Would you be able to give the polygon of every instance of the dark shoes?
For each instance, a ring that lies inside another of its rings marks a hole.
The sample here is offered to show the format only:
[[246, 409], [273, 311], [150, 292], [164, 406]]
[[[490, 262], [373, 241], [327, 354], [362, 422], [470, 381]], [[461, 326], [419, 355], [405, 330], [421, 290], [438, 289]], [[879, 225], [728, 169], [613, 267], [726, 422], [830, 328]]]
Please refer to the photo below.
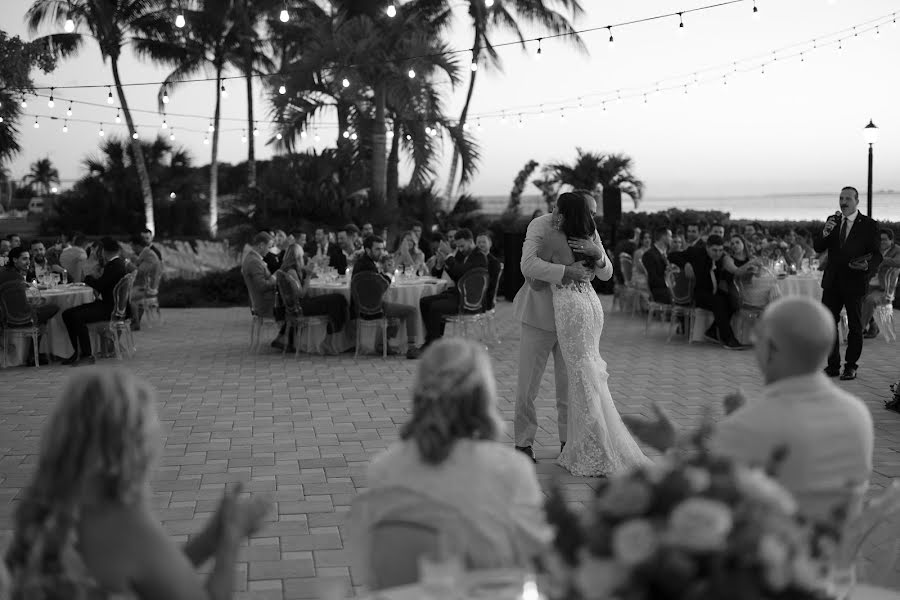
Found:
[[418, 359], [421, 355], [422, 351], [414, 346], [410, 345], [408, 349], [406, 354], [406, 358], [412, 360]]
[[838, 367], [829, 367], [831, 366], [824, 368], [824, 373], [829, 377], [838, 377], [840, 374], [840, 368]]
[[880, 333], [880, 331], [877, 326], [869, 329], [865, 332], [863, 337], [866, 339], [874, 339], [878, 337]]
[[61, 362], [62, 365], [72, 366], [74, 367], [82, 365], [92, 365], [96, 363], [96, 359], [93, 355], [89, 355], [84, 357], [78, 357], [77, 353]]
[[532, 446], [523, 447], [515, 446], [515, 450], [516, 450], [528, 456], [536, 465], [537, 461], [533, 451]]
[[734, 338], [725, 342], [721, 345], [726, 349], [731, 350], [744, 350], [748, 348], [748, 346], [742, 344]]
[[714, 326], [710, 328], [704, 334], [704, 338], [708, 341], [712, 343], [718, 344], [722, 343]]
[[566, 445], [566, 442], [561, 442], [560, 451], [561, 454], [564, 450]]
[[844, 381], [853, 380], [857, 379], [857, 368], [845, 367], [844, 371], [840, 376], [840, 380]]

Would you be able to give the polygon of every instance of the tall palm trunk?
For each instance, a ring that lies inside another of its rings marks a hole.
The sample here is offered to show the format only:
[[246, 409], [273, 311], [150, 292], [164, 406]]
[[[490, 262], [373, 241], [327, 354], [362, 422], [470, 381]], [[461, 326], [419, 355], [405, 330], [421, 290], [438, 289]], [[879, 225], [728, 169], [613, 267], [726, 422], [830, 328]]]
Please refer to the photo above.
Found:
[[[450, 172], [445, 193], [448, 211], [452, 209], [454, 192], [455, 191], [457, 170], [459, 162], [459, 151], [458, 146], [454, 145], [454, 149], [451, 164]], [[467, 118], [476, 82], [477, 70], [471, 72], [469, 85], [465, 102], [457, 125], [461, 136]], [[480, 47], [477, 42], [481, 35], [476, 31], [476, 39], [473, 51], [473, 61], [477, 62], [480, 51]]]
[[390, 206], [398, 206], [399, 184], [399, 148], [401, 132], [401, 126], [395, 115], [393, 127], [393, 135], [390, 152], [388, 156], [387, 165], [386, 183], [387, 195], [387, 204]]
[[220, 88], [221, 84], [222, 67], [218, 66], [216, 70], [216, 75], [215, 90], [216, 98], [214, 114], [214, 126], [212, 142], [210, 171], [209, 230], [211, 237], [215, 238], [217, 234], [218, 206], [217, 202], [218, 186], [218, 170], [217, 157], [218, 153], [221, 98]]
[[133, 121], [122, 86], [118, 68], [116, 56], [110, 56], [114, 80], [123, 114], [125, 118], [131, 140], [132, 150], [144, 201], [145, 227], [155, 234], [154, 203], [150, 180], [140, 140], [133, 137], [135, 130]]
[[255, 158], [255, 137], [253, 133], [254, 129], [254, 118], [252, 78], [253, 78], [252, 67], [248, 62], [245, 71], [246, 86], [247, 92], [248, 116], [248, 188], [255, 188], [257, 183], [257, 178]]
[[375, 111], [372, 156], [372, 187], [370, 200], [375, 207], [384, 205], [386, 198], [386, 158], [387, 150], [386, 146], [385, 115], [386, 107], [385, 88], [383, 83], [377, 83], [375, 89]]

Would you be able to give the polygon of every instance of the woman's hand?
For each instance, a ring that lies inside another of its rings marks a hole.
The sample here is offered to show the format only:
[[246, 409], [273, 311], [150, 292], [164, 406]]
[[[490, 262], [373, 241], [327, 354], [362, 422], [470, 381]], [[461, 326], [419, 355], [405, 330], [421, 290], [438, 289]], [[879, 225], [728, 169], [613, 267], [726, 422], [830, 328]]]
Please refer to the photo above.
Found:
[[597, 259], [605, 256], [605, 254], [600, 246], [592, 241], [594, 240], [577, 238], [569, 238], [568, 241], [569, 247], [574, 251], [580, 252], [586, 256]]

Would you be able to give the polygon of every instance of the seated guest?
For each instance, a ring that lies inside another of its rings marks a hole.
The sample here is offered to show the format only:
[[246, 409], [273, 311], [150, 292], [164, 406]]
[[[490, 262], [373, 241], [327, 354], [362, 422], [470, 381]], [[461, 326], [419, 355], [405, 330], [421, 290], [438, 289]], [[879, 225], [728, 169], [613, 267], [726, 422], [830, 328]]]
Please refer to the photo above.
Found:
[[139, 330], [142, 316], [142, 310], [139, 305], [140, 300], [158, 295], [158, 280], [161, 274], [162, 264], [156, 253], [145, 243], [141, 237], [135, 237], [132, 241], [132, 247], [136, 256], [133, 263], [137, 271], [134, 285], [131, 296], [132, 304], [132, 314], [136, 315], [131, 329]]
[[642, 261], [651, 295], [654, 302], [671, 304], [671, 295], [666, 283], [666, 273], [669, 267], [669, 263], [667, 258], [672, 236], [671, 231], [667, 228], [661, 227], [654, 230], [654, 244], [642, 255]]
[[[77, 306], [64, 310], [62, 316], [74, 351], [72, 356], [62, 362], [74, 366], [81, 363], [93, 364], [95, 359], [92, 353], [87, 325], [94, 322], [106, 321], [110, 319], [115, 308], [114, 288], [128, 272], [127, 265], [120, 255], [120, 247], [117, 241], [109, 237], [105, 237], [100, 241], [104, 260], [102, 274], [98, 277], [91, 275], [86, 276], [84, 283], [93, 288], [100, 298], [90, 303]], [[131, 310], [130, 306], [125, 306], [126, 316], [130, 316]]]
[[426, 236], [423, 230], [423, 226], [421, 222], [415, 221], [410, 225], [410, 230], [415, 238], [415, 243], [417, 247], [423, 254], [426, 261], [433, 255], [432, 248], [430, 242], [430, 236]]
[[[20, 493], [13, 519], [13, 536], [3, 561], [8, 569], [11, 588], [7, 597], [15, 600], [38, 599], [93, 599], [130, 598], [143, 600], [230, 599], [240, 544], [261, 528], [272, 503], [266, 498], [241, 499], [242, 485], [229, 486], [206, 526], [179, 549], [160, 521], [160, 516], [153, 513], [150, 480], [158, 465], [163, 443], [155, 390], [123, 369], [90, 369], [69, 379], [42, 435], [40, 453], [29, 483]], [[215, 565], [203, 575], [198, 569], [212, 558]]]
[[[420, 320], [414, 306], [395, 303], [384, 302], [383, 307], [384, 313], [388, 318], [401, 320], [405, 321], [406, 326], [408, 349], [406, 355], [408, 359], [417, 359], [420, 353], [416, 346], [416, 342], [419, 334]], [[390, 276], [383, 272], [382, 261], [385, 250], [385, 242], [378, 236], [369, 236], [364, 241], [364, 253], [358, 259], [354, 268], [354, 276], [360, 273], [369, 272], [377, 272], [390, 282]], [[389, 337], [393, 337], [389, 330]]]
[[38, 280], [41, 276], [52, 273], [62, 273], [64, 269], [58, 265], [52, 265], [48, 263], [45, 245], [40, 240], [33, 240], [30, 245], [30, 253], [32, 263], [28, 273], [29, 281]]
[[430, 254], [426, 254], [429, 258], [426, 259], [425, 265], [429, 273], [433, 270], [437, 259], [437, 250], [446, 240], [445, 236], [440, 232], [434, 232], [429, 237]]
[[[801, 296], [789, 296], [776, 301], [766, 308], [756, 333], [755, 348], [757, 362], [766, 382], [762, 397], [746, 403], [741, 396], [732, 396], [725, 401], [731, 413], [714, 426], [709, 446], [714, 453], [753, 465], [766, 466], [777, 449], [784, 448], [787, 454], [774, 475], [797, 500], [802, 514], [832, 522], [834, 509], [849, 504], [851, 516], [859, 509], [858, 503], [872, 472], [874, 434], [871, 413], [862, 401], [831, 382], [823, 372], [836, 332], [834, 320], [828, 310], [817, 300]], [[624, 415], [623, 420], [641, 440], [662, 451], [676, 445], [676, 428], [662, 409], [655, 407], [658, 420], [651, 422], [639, 416]]]
[[[715, 320], [713, 325], [706, 331], [706, 338], [715, 343], [719, 343], [728, 349], [742, 349], [743, 347], [735, 337], [730, 322], [734, 311], [728, 292], [726, 272], [723, 266], [724, 242], [720, 236], [710, 236], [702, 246], [696, 244], [683, 252], [683, 256], [679, 259], [684, 266], [686, 275], [695, 280], [694, 295], [696, 306], [712, 312]], [[670, 257], [673, 263], [678, 264], [675, 257]]]
[[315, 230], [314, 235], [314, 241], [310, 248], [306, 249], [305, 255], [322, 266], [335, 268], [340, 273], [345, 273], [347, 266], [347, 260], [342, 250], [336, 245], [329, 241], [329, 234], [326, 229], [320, 227]]
[[[465, 273], [474, 268], [488, 268], [488, 262], [486, 256], [481, 252], [476, 251], [472, 233], [469, 229], [464, 228], [457, 231], [455, 235], [456, 249], [456, 255], [451, 255], [450, 245], [444, 244], [438, 249], [437, 260], [431, 275], [440, 278], [445, 270], [455, 284]], [[458, 290], [455, 285], [438, 295], [423, 297], [420, 301], [420, 310], [425, 324], [426, 334], [425, 347], [443, 336], [445, 327], [444, 316], [458, 313], [460, 299]]]
[[162, 261], [162, 257], [161, 252], [153, 243], [154, 239], [154, 233], [149, 229], [145, 229], [142, 231], [141, 236], [146, 245], [156, 254], [158, 258]]
[[642, 232], [640, 228], [636, 228], [632, 230], [625, 229], [621, 233], [620, 240], [615, 246], [613, 254], [613, 261], [614, 277], [619, 284], [625, 284], [624, 275], [621, 268], [621, 255], [626, 254], [632, 258], [641, 241]]
[[704, 242], [701, 233], [701, 224], [694, 222], [687, 224], [685, 231], [685, 243], [687, 248], [698, 246], [702, 246]]
[[403, 272], [410, 274], [416, 274], [425, 270], [425, 266], [426, 258], [424, 253], [419, 249], [415, 235], [412, 231], [405, 231], [398, 241], [397, 248], [394, 254], [394, 263], [395, 267]]
[[279, 269], [283, 257], [283, 253], [287, 246], [287, 236], [283, 230], [275, 230], [273, 237], [274, 242], [272, 246], [264, 256], [264, 261], [270, 273], [273, 274]]
[[476, 250], [485, 255], [488, 263], [489, 278], [490, 278], [487, 294], [485, 296], [484, 306], [485, 310], [493, 310], [495, 301], [494, 292], [497, 286], [502, 264], [499, 259], [491, 253], [493, 245], [493, 239], [490, 231], [482, 231], [476, 237]]
[[18, 247], [21, 245], [21, 237], [17, 234], [9, 234], [6, 238], [10, 245], [10, 249]]
[[363, 240], [360, 234], [360, 230], [354, 223], [350, 223], [345, 226], [344, 231], [349, 239], [350, 246], [353, 248], [354, 252], [358, 252], [362, 250], [363, 246]]
[[640, 244], [633, 254], [633, 263], [632, 286], [646, 289], [648, 285], [648, 277], [642, 260], [643, 256], [652, 246], [652, 237], [651, 232], [646, 231], [641, 234]]
[[[458, 557], [469, 570], [496, 568], [531, 568], [531, 561], [542, 553], [552, 538], [542, 508], [544, 500], [531, 460], [499, 441], [504, 424], [498, 411], [495, 384], [490, 358], [478, 344], [460, 339], [446, 339], [434, 344], [423, 356], [412, 391], [412, 416], [400, 431], [400, 439], [372, 461], [367, 472], [368, 490], [356, 498], [352, 507], [351, 538], [364, 579], [372, 590], [417, 582], [417, 561], [420, 555], [430, 553]], [[418, 531], [416, 547], [405, 543], [411, 529]]]
[[729, 251], [724, 254], [722, 258], [722, 265], [725, 271], [731, 275], [733, 279], [744, 279], [752, 275], [758, 271], [760, 265], [760, 261], [752, 256], [744, 238], [739, 235], [733, 235], [730, 239]]
[[[27, 283], [25, 278], [31, 263], [28, 250], [20, 246], [9, 251], [9, 263], [0, 270], [0, 289], [5, 289], [5, 283], [14, 282]], [[36, 325], [44, 325], [60, 311], [58, 306], [46, 303], [45, 298], [42, 303], [34, 308], [34, 314], [37, 321]], [[14, 287], [17, 298], [11, 303], [15, 306], [26, 307], [32, 302], [27, 298], [26, 286]], [[33, 355], [28, 360], [33, 362]]]
[[343, 256], [343, 260], [345, 264], [344, 271], [352, 267], [361, 253], [357, 249], [355, 242], [359, 235], [359, 230], [355, 225], [349, 224], [343, 229], [337, 232], [337, 244]]
[[363, 240], [367, 237], [375, 235], [375, 232], [373, 224], [369, 222], [362, 224], [361, 235]]
[[288, 239], [287, 246], [298, 244], [304, 251], [307, 246], [307, 233], [300, 230], [294, 230], [290, 235]]
[[880, 332], [878, 326], [872, 319], [875, 307], [886, 301], [886, 295], [889, 290], [885, 290], [885, 282], [889, 269], [900, 268], [900, 245], [895, 244], [893, 230], [883, 227], [880, 231], [880, 249], [883, 259], [876, 273], [871, 279], [868, 292], [864, 299], [862, 309], [862, 322], [864, 326], [868, 324], [869, 329], [864, 336], [871, 339], [877, 337]]
[[[250, 297], [252, 309], [257, 316], [265, 318], [274, 318], [274, 312], [276, 283], [275, 276], [270, 273], [263, 258], [268, 252], [273, 243], [272, 237], [266, 232], [259, 232], [253, 238], [250, 249], [244, 257], [241, 268], [241, 273]], [[273, 346], [277, 347], [278, 340], [273, 342]]]
[[709, 235], [716, 235], [725, 239], [725, 227], [722, 223], [714, 222], [709, 229]]
[[72, 238], [72, 242], [70, 246], [62, 250], [60, 254], [59, 263], [68, 273], [68, 279], [72, 282], [82, 283], [84, 276], [84, 266], [88, 257], [85, 248], [87, 241], [83, 235], [79, 234], [75, 234]]
[[[346, 298], [338, 293], [308, 296], [308, 274], [305, 267], [303, 249], [297, 244], [293, 244], [286, 249], [280, 270], [275, 274], [277, 280], [283, 277], [288, 281], [279, 285], [279, 293], [275, 301], [284, 307], [288, 311], [292, 311], [292, 307], [283, 305], [286, 300], [285, 293], [280, 289], [285, 285], [291, 285], [291, 294], [299, 300], [299, 308], [303, 316], [328, 316], [327, 332], [330, 334], [342, 331], [347, 320], [348, 307]], [[287, 326], [283, 326], [279, 333], [279, 337], [272, 345], [277, 348], [283, 348], [281, 339]], [[293, 331], [290, 331], [287, 342], [288, 351], [294, 351]]]

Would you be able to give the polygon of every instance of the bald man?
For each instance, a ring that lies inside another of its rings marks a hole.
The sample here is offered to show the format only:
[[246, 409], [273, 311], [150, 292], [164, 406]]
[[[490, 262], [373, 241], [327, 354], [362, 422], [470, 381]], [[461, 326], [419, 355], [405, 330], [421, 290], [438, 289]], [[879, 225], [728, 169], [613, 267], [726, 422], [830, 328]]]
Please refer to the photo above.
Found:
[[[776, 450], [783, 446], [789, 452], [777, 471], [777, 479], [796, 497], [802, 513], [813, 518], [832, 519], [835, 508], [847, 506], [852, 514], [857, 512], [872, 471], [874, 435], [870, 412], [861, 400], [836, 386], [822, 371], [831, 350], [836, 328], [830, 312], [819, 301], [801, 296], [781, 298], [767, 307], [755, 333], [755, 354], [766, 383], [761, 397], [748, 402], [734, 395], [726, 399], [726, 412], [731, 413], [716, 425], [710, 440], [712, 453], [754, 465], [766, 465]], [[622, 415], [626, 423], [641, 440], [663, 451], [676, 444], [675, 426], [661, 409], [654, 407], [658, 418], [652, 422], [641, 417]]]

